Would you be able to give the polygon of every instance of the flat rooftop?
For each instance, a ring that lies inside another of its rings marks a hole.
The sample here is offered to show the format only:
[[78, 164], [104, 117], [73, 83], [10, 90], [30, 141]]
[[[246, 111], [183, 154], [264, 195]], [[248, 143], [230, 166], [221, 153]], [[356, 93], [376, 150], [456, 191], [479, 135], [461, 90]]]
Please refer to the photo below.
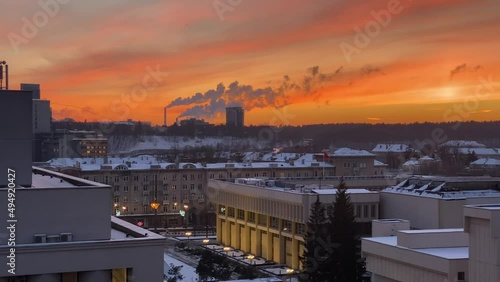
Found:
[[30, 187], [22, 186], [25, 188], [36, 188], [40, 189], [57, 188], [87, 187], [107, 187], [107, 185], [102, 184], [63, 174], [49, 170], [36, 167], [32, 167], [32, 184]]
[[[434, 248], [430, 248], [412, 249], [404, 247], [397, 245], [397, 236], [392, 236], [388, 237], [363, 238], [363, 240], [378, 243], [404, 250], [410, 250], [417, 253], [429, 255], [445, 259], [469, 259], [469, 247], [456, 247]], [[428, 231], [427, 229], [423, 231]]]

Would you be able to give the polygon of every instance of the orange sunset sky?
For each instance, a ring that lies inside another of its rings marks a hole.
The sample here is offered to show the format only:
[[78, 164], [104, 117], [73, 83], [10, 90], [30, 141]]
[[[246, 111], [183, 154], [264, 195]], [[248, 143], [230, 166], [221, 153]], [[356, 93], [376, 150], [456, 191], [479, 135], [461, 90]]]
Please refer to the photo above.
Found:
[[[46, 7], [32, 0], [2, 1], [0, 23], [0, 59], [8, 62], [10, 70], [10, 89], [18, 89], [21, 82], [41, 84], [42, 98], [51, 100], [54, 119], [71, 118], [82, 121], [133, 119], [163, 124], [163, 108], [167, 106], [168, 124], [174, 123], [176, 117], [197, 117], [216, 123], [224, 122], [225, 106], [240, 105], [245, 108], [245, 123], [262, 125], [354, 122], [383, 123], [465, 120], [499, 120], [500, 113], [500, 2], [496, 0], [314, 0], [310, 1], [300, 0], [105, 0], [40, 0]], [[368, 28], [371, 35], [363, 42], [357, 32]], [[156, 81], [151, 75], [152, 70], [161, 72]]]

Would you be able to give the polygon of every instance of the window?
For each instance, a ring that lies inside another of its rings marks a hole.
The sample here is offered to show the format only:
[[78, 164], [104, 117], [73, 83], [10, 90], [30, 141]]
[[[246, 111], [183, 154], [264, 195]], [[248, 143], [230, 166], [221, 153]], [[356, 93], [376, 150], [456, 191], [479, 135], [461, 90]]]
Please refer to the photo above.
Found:
[[195, 184], [190, 184], [190, 189], [193, 190], [195, 189]]
[[366, 218], [368, 217], [368, 205], [364, 205], [363, 208], [363, 217]]
[[119, 197], [115, 197], [114, 199], [114, 203], [119, 203]]
[[249, 212], [248, 215], [248, 222], [256, 223], [255, 222], [255, 213], [253, 212]]
[[176, 185], [172, 185], [172, 190], [176, 190]]
[[146, 185], [143, 186], [143, 191], [148, 191], [148, 186]]
[[271, 217], [270, 227], [273, 228], [278, 229], [279, 227], [279, 222], [278, 218], [274, 217]]
[[258, 217], [258, 224], [262, 226], [267, 226], [267, 219], [265, 215], [261, 214], [259, 214]]
[[119, 192], [120, 190], [119, 186], [115, 186], [114, 189], [115, 192]]
[[134, 192], [138, 192], [139, 191], [139, 187], [138, 186], [134, 186]]
[[168, 201], [168, 195], [164, 195], [163, 198], [164, 201]]
[[267, 177], [267, 173], [265, 172], [263, 172], [262, 175], [263, 177]]
[[183, 190], [187, 190], [187, 185], [185, 184], [183, 184], [182, 187]]
[[129, 181], [129, 180], [128, 176], [124, 176], [123, 179], [123, 181]]
[[226, 210], [225, 206], [222, 206], [222, 204], [219, 208], [219, 214], [224, 215], [225, 215], [226, 211]]
[[374, 218], [376, 217], [376, 205], [371, 205], [371, 217]]
[[117, 176], [114, 177], [114, 182], [119, 182], [119, 177]]
[[124, 192], [128, 192], [128, 186], [124, 186], [123, 189]]
[[133, 179], [134, 181], [138, 181], [139, 179], [139, 177], [138, 176], [134, 176]]
[[202, 184], [198, 184], [198, 190], [202, 190], [203, 189], [203, 185]]
[[249, 178], [250, 176], [249, 172], [248, 174], [247, 172], [245, 175], [246, 178]]
[[465, 272], [458, 272], [457, 277], [458, 279], [456, 280], [461, 281], [465, 281]]
[[210, 174], [209, 177], [210, 179], [214, 179], [215, 178], [215, 174]]
[[150, 206], [144, 206], [143, 208], [143, 212], [146, 213], [148, 213], [149, 207]]
[[183, 180], [187, 180], [188, 179], [186, 174], [184, 174], [182, 178]]
[[177, 208], [178, 208], [176, 204], [175, 203], [172, 207], [172, 210], [177, 210]]
[[123, 198], [123, 202], [128, 202], [128, 199], [125, 195]]
[[168, 212], [168, 206], [163, 206], [163, 211], [164, 213]]
[[283, 231], [290, 232], [292, 232], [292, 222], [287, 220], [283, 220]]
[[222, 179], [223, 177], [223, 176], [220, 172], [219, 175], [219, 177], [217, 178]]
[[191, 180], [195, 180], [195, 175], [193, 174], [191, 174], [190, 177]]
[[144, 176], [143, 180], [144, 178], [144, 181], [148, 181], [148, 176]]
[[238, 219], [244, 220], [245, 218], [245, 214], [244, 210], [238, 209]]
[[302, 235], [306, 234], [305, 233], [305, 224], [297, 223], [296, 224], [296, 233]]
[[229, 217], [233, 217], [234, 219], [235, 213], [235, 209], [233, 207], [229, 207], [228, 210], [228, 215]]
[[172, 178], [173, 181], [176, 181], [177, 180], [177, 176], [175, 173]]
[[199, 180], [203, 179], [203, 174], [198, 174], [198, 178]]

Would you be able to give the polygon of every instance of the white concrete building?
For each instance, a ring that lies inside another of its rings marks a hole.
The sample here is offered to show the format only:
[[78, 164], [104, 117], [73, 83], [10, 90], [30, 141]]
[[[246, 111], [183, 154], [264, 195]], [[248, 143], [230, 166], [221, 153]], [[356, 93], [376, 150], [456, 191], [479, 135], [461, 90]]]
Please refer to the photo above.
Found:
[[399, 230], [396, 236], [366, 238], [362, 239], [362, 252], [367, 262], [367, 270], [373, 273], [373, 282], [397, 282], [401, 281], [416, 282], [496, 282], [500, 281], [500, 204], [494, 205], [471, 205], [463, 207], [464, 223], [464, 229]]
[[463, 228], [463, 206], [474, 204], [488, 204], [500, 202], [500, 178], [488, 177], [441, 177], [424, 176], [420, 177], [413, 177], [405, 180], [394, 186], [387, 188], [380, 192], [380, 210], [381, 218], [400, 218], [409, 220], [412, 228], [419, 229]]
[[[0, 182], [0, 201], [5, 209], [0, 214], [0, 221], [3, 225], [0, 232], [0, 282], [112, 282], [143, 281], [148, 282], [163, 281], [163, 265], [164, 237], [137, 227], [111, 216], [112, 208], [111, 202], [112, 196], [110, 186], [34, 167], [31, 163], [32, 111], [32, 92], [22, 91], [0, 91], [0, 127], [2, 134], [0, 141], [0, 167], [5, 174]], [[12, 123], [12, 116], [16, 116], [16, 123]]]

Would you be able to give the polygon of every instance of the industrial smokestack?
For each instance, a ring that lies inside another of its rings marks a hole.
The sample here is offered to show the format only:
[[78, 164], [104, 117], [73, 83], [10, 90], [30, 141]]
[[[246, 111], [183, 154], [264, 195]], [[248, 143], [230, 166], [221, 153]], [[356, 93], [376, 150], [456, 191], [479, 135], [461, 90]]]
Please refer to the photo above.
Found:
[[164, 127], [167, 127], [167, 115], [166, 117], [167, 106], [165, 106], [164, 109]]

